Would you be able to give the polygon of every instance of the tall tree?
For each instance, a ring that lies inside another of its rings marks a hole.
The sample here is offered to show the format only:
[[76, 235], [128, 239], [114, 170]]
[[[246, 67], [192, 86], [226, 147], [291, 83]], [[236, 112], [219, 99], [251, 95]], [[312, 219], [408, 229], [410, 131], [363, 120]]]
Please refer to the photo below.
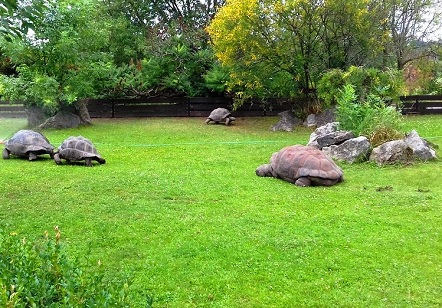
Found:
[[2, 52], [7, 55], [16, 66], [18, 73], [18, 77], [2, 78], [7, 90], [3, 95], [12, 99], [22, 99], [30, 103], [46, 107], [52, 110], [56, 110], [81, 98], [94, 96], [98, 95], [97, 83], [105, 83], [110, 81], [109, 70], [112, 66], [109, 54], [104, 51], [107, 44], [109, 35], [105, 24], [101, 23], [101, 19], [96, 17], [96, 5], [93, 1], [85, 0], [77, 1], [63, 0], [54, 2], [48, 4], [43, 13], [43, 17], [34, 22], [34, 31], [21, 39], [17, 38], [2, 44]]
[[208, 38], [204, 28], [212, 18], [218, 8], [224, 4], [224, 0], [189, 1], [187, 0], [140, 0], [136, 1], [114, 0], [102, 0], [103, 16], [110, 16], [112, 23], [110, 23], [112, 40], [110, 48], [115, 53], [115, 60], [117, 64], [128, 63], [130, 60], [141, 59], [146, 52], [157, 52], [163, 49], [163, 44], [168, 42], [174, 36], [179, 35], [199, 48], [208, 48], [207, 44]]
[[355, 63], [362, 64], [368, 58], [367, 45], [376, 53], [383, 41], [375, 40], [374, 36], [378, 37], [379, 32], [371, 21], [371, 10], [367, 1], [361, 0], [349, 2], [344, 0], [329, 1], [315, 0], [289, 0], [285, 1], [271, 0], [231, 0], [220, 10], [208, 28], [217, 55], [223, 64], [231, 70], [233, 86], [242, 86], [243, 90], [259, 96], [271, 95], [284, 96], [309, 96], [313, 93], [320, 73], [329, 68], [345, 68]]
[[389, 47], [395, 59], [397, 69], [402, 70], [408, 62], [424, 57], [430, 56], [434, 54], [432, 50], [428, 48], [429, 44], [422, 44], [427, 41], [437, 39], [434, 34], [441, 29], [442, 5], [442, 0], [384, 0], [381, 5], [385, 15], [386, 26], [391, 34], [391, 43]]

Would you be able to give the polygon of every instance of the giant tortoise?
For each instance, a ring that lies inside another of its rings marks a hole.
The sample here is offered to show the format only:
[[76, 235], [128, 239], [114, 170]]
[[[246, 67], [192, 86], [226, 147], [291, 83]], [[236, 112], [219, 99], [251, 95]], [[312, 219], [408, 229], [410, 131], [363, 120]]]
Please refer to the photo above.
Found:
[[213, 121], [217, 124], [220, 123], [224, 122], [226, 124], [224, 125], [228, 125], [232, 122], [235, 121], [235, 117], [231, 116], [231, 112], [225, 108], [215, 108], [210, 114], [204, 123], [208, 124]]
[[27, 158], [31, 161], [36, 160], [38, 155], [49, 154], [53, 159], [53, 151], [55, 147], [51, 145], [47, 138], [40, 133], [32, 130], [21, 130], [16, 132], [12, 137], [5, 142], [5, 147], [2, 154], [3, 159], [9, 159], [11, 154], [21, 157]]
[[57, 154], [55, 152], [54, 159], [57, 165], [61, 164], [61, 159], [65, 159], [67, 162], [74, 161], [80, 161], [84, 160], [86, 166], [92, 166], [92, 160], [94, 160], [101, 164], [105, 164], [105, 159], [102, 158], [91, 141], [88, 139], [81, 136], [76, 137], [72, 136], [63, 141], [63, 143], [59, 146]]
[[339, 182], [343, 181], [343, 171], [329, 158], [321, 151], [313, 147], [300, 145], [295, 145], [286, 147], [275, 153], [271, 156], [270, 163], [259, 166], [255, 171], [258, 176], [279, 178], [299, 186], [312, 186], [316, 185], [331, 186]]

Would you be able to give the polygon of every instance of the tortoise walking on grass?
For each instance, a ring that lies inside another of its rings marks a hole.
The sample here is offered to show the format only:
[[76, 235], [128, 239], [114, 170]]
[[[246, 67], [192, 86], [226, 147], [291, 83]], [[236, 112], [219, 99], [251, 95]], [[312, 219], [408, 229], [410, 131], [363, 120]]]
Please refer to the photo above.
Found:
[[55, 147], [51, 145], [47, 138], [45, 136], [38, 132], [30, 130], [21, 130], [16, 132], [12, 137], [5, 142], [5, 147], [2, 154], [3, 159], [9, 159], [11, 154], [21, 157], [27, 158], [31, 161], [36, 160], [38, 155], [49, 154], [53, 158], [54, 153], [53, 151]]
[[105, 164], [105, 160], [100, 156], [92, 142], [88, 139], [81, 136], [75, 137], [72, 136], [63, 141], [63, 142], [58, 149], [58, 152], [54, 154], [54, 159], [57, 165], [61, 164], [61, 159], [65, 159], [67, 162], [74, 161], [80, 161], [84, 160], [86, 166], [92, 166], [92, 161], [94, 160], [101, 164]]
[[225, 121], [225, 125], [229, 125], [231, 122], [235, 121], [235, 117], [231, 116], [231, 112], [225, 108], [215, 108], [210, 114], [205, 122], [207, 124], [208, 124], [212, 121], [216, 123], [217, 124]]
[[329, 158], [321, 151], [312, 147], [300, 145], [294, 145], [282, 149], [278, 152], [274, 153], [270, 159], [270, 163], [259, 166], [256, 170], [257, 176], [265, 176], [279, 178], [299, 186], [312, 186], [316, 185], [331, 186], [344, 180], [343, 177], [343, 171]]

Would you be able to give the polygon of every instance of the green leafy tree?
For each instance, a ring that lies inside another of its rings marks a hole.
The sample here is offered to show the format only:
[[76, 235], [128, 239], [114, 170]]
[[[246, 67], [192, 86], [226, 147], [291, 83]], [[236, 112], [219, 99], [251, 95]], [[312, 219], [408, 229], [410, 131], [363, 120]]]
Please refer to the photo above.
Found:
[[114, 92], [116, 96], [161, 96], [179, 95], [192, 96], [213, 94], [213, 90], [206, 86], [204, 77], [216, 64], [211, 47], [208, 43], [209, 38], [204, 28], [213, 16], [216, 10], [225, 1], [184, 1], [180, 0], [140, 1], [122, 1], [118, 0], [104, 2], [101, 9], [112, 21], [109, 25], [111, 39], [109, 49], [114, 57], [115, 64], [122, 68], [123, 74]]
[[[371, 24], [371, 10], [366, 1], [358, 1], [350, 3], [346, 1], [319, 1], [291, 0], [282, 2], [274, 0], [232, 0], [222, 7], [208, 28], [217, 57], [231, 72], [231, 88], [241, 86], [244, 92], [238, 94], [248, 96], [260, 96], [313, 97], [319, 76], [325, 70], [331, 68], [345, 68], [355, 63], [360, 65], [380, 49], [382, 42], [379, 38], [380, 31]], [[371, 49], [365, 48], [371, 45]]]
[[42, 16], [42, 12], [45, 8], [45, 3], [41, 0], [26, 1], [12, 0], [5, 0], [0, 3], [0, 34], [8, 36], [23, 36], [27, 34], [29, 29], [33, 29], [33, 23]]
[[9, 56], [12, 62], [17, 65], [18, 77], [1, 78], [4, 90], [0, 95], [8, 99], [20, 99], [32, 104], [44, 107], [51, 113], [72, 103], [81, 98], [98, 96], [103, 92], [102, 88], [111, 87], [114, 81], [112, 72], [116, 69], [112, 63], [112, 59], [109, 53], [103, 52], [103, 47], [107, 44], [109, 37], [106, 24], [101, 22], [99, 17], [94, 15], [97, 11], [94, 2], [86, 0], [82, 1], [59, 1], [49, 4], [44, 12], [44, 17], [34, 23], [34, 33], [23, 38], [18, 38], [4, 44], [2, 52]]
[[206, 86], [205, 75], [212, 66], [214, 62], [213, 54], [210, 50], [194, 48], [194, 43], [190, 42], [178, 34], [164, 42], [161, 49], [155, 50], [145, 54], [145, 57], [140, 60], [130, 62], [130, 64], [121, 66], [122, 70], [121, 76], [116, 88], [114, 90], [114, 96], [135, 97], [178, 96], [204, 96], [210, 94], [211, 89]]

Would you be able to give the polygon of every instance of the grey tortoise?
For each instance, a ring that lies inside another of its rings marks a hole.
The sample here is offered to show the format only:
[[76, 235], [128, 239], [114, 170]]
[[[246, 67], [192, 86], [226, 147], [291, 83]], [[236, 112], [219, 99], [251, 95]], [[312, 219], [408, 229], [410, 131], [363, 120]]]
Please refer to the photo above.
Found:
[[3, 159], [9, 159], [11, 154], [17, 156], [27, 158], [31, 161], [36, 160], [39, 155], [49, 154], [52, 159], [54, 155], [54, 151], [55, 147], [51, 145], [48, 139], [42, 134], [38, 132], [31, 130], [19, 130], [9, 139], [5, 143], [5, 147], [2, 153]]
[[100, 156], [92, 142], [88, 139], [81, 136], [76, 137], [72, 136], [63, 141], [63, 143], [59, 146], [58, 150], [59, 151], [55, 153], [54, 158], [56, 164], [59, 165], [62, 163], [61, 159], [65, 159], [67, 162], [76, 161], [85, 161], [85, 166], [92, 166], [92, 161], [94, 160], [101, 164], [105, 164], [105, 159]]
[[271, 156], [270, 163], [259, 166], [256, 170], [256, 175], [264, 177], [272, 177], [279, 178], [299, 186], [332, 186], [344, 180], [342, 169], [338, 166], [320, 150], [313, 147], [300, 145], [296, 145], [286, 147], [275, 153]]
[[228, 125], [232, 122], [235, 121], [235, 117], [231, 116], [231, 112], [228, 109], [224, 108], [215, 108], [210, 114], [204, 123], [208, 124], [211, 122], [215, 122], [216, 124], [224, 122], [226, 124], [224, 125]]

